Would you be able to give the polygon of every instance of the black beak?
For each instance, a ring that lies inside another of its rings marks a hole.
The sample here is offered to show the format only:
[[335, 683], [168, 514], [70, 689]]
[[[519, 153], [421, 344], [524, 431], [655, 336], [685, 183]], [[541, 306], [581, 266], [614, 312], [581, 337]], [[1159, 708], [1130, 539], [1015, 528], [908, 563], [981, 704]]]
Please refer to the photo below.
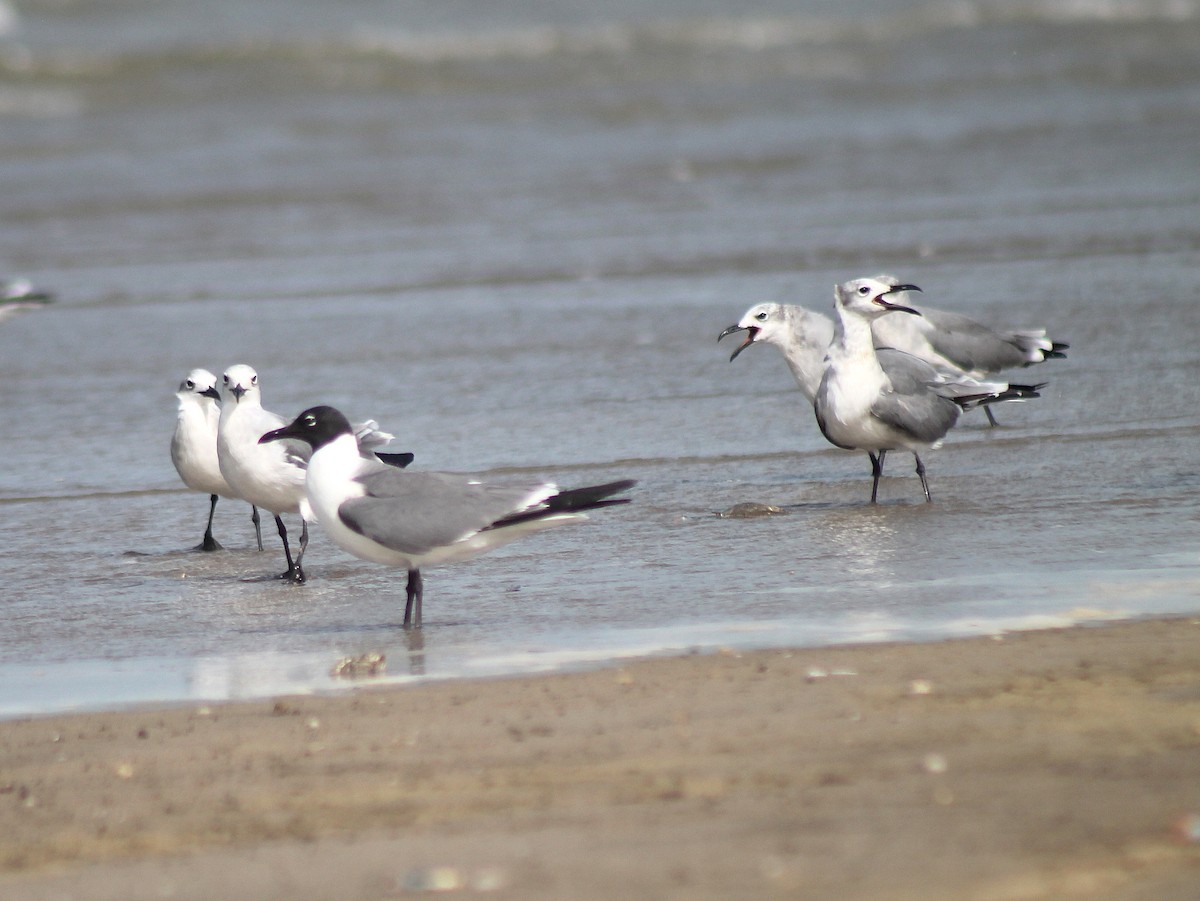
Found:
[[229, 389], [236, 402], [240, 402], [240, 400], [247, 390], [241, 386], [235, 385]]
[[759, 330], [755, 327], [751, 326], [742, 326], [735, 324], [725, 329], [718, 337], [718, 342], [728, 335], [741, 331], [747, 331], [748, 333], [746, 340], [736, 348], [730, 357], [731, 362], [747, 347], [754, 343]]
[[293, 424], [265, 433], [259, 438], [258, 443], [262, 444], [274, 441], [299, 437], [296, 433], [292, 431]]
[[921, 315], [918, 310], [903, 305], [891, 303], [883, 299], [889, 294], [901, 293], [909, 291], [922, 292], [918, 286], [911, 284], [900, 284], [890, 288], [889, 291], [877, 298], [876, 302], [880, 305], [889, 310], [906, 312], [915, 315]]
[[220, 394], [215, 387], [209, 386], [199, 393], [203, 396], [209, 397], [216, 400], [220, 400]]

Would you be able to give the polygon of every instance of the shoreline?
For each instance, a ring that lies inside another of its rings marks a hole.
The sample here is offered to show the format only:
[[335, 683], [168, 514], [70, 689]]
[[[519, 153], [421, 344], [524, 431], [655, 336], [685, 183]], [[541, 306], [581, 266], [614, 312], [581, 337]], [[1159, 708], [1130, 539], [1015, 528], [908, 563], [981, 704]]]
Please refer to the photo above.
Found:
[[1185, 899], [1200, 885], [1200, 617], [1175, 617], [938, 641], [652, 657], [594, 670], [356, 689], [346, 693], [41, 716], [0, 721], [0, 895], [12, 899], [145, 897], [374, 898], [443, 891], [517, 898], [610, 898], [616, 885], [629, 897], [1046, 898]]

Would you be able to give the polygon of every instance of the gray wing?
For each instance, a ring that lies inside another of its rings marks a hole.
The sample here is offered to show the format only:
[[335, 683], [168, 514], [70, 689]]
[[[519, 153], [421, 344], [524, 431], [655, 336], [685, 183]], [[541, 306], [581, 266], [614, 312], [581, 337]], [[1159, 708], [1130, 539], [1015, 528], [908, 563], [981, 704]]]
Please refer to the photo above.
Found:
[[488, 486], [475, 482], [468, 476], [439, 473], [412, 473], [389, 468], [365, 474], [357, 479], [368, 492], [365, 496], [348, 500], [339, 507], [339, 517], [347, 527], [387, 547], [402, 553], [419, 554], [459, 541], [514, 513], [524, 510], [554, 489], [538, 491], [546, 486], [508, 487]]
[[1024, 365], [1027, 360], [1027, 354], [1015, 337], [1008, 337], [967, 316], [954, 312], [922, 306], [918, 308], [928, 327], [922, 330], [935, 351], [966, 370], [991, 373]]
[[938, 393], [933, 387], [939, 380], [938, 371], [920, 359], [904, 352], [890, 349], [876, 351], [880, 363], [891, 383], [891, 389], [882, 393], [872, 406], [871, 413], [885, 423], [923, 442], [933, 443], [941, 439], [957, 421], [961, 411], [957, 404]]
[[284, 445], [287, 460], [292, 464], [301, 468], [306, 469], [312, 454], [312, 447], [305, 442], [290, 439], [286, 439], [279, 443]]

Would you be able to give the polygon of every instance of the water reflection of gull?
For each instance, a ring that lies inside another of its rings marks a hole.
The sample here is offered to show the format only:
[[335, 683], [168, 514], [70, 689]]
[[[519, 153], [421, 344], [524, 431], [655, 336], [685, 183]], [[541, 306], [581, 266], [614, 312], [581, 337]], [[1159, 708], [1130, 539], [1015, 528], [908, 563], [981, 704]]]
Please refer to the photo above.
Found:
[[405, 634], [405, 641], [408, 659], [410, 676], [424, 676], [426, 672], [425, 639], [423, 630], [411, 630]]
[[228, 656], [203, 657], [194, 661], [189, 681], [192, 698], [199, 700], [231, 700], [253, 698], [281, 694], [304, 694], [333, 685], [329, 672], [331, 660], [328, 654], [292, 654], [281, 652], [266, 651]]
[[[334, 677], [330, 671], [339, 656], [331, 652], [290, 653], [275, 651], [197, 658], [192, 664], [192, 669], [188, 679], [189, 695], [192, 699], [214, 701], [248, 699], [287, 694], [309, 694], [371, 681], [402, 680], [426, 675], [425, 639], [420, 632], [404, 635], [404, 646], [386, 655], [388, 662], [399, 664], [381, 671], [378, 677], [350, 680]], [[407, 661], [407, 673], [403, 671], [402, 661]]]
[[879, 510], [854, 508], [846, 510], [832, 510], [813, 534], [829, 544], [829, 552], [834, 553], [842, 560], [848, 574], [885, 581], [895, 578], [893, 564], [898, 552], [898, 536], [889, 516], [876, 514]]

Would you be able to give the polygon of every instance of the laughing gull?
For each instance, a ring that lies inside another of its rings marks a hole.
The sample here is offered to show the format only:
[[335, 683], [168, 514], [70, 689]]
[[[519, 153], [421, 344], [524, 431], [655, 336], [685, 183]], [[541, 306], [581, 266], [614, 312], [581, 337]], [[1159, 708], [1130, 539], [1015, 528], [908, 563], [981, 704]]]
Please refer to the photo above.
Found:
[[587, 510], [629, 502], [628, 498], [610, 497], [635, 485], [633, 479], [564, 491], [549, 483], [513, 487], [487, 486], [474, 477], [446, 473], [401, 471], [364, 460], [356, 449], [352, 427], [339, 411], [325, 405], [304, 410], [291, 424], [262, 435], [262, 443], [301, 441], [311, 446], [307, 483], [308, 499], [315, 514], [338, 547], [365, 560], [408, 570], [404, 628], [421, 627], [423, 590], [422, 567], [468, 559], [509, 542], [525, 534], [584, 519]]
[[[1065, 358], [1069, 344], [1048, 339], [1045, 329], [999, 331], [961, 313], [910, 303], [908, 298], [898, 297], [895, 301], [918, 311], [920, 316], [884, 316], [871, 324], [876, 347], [890, 347], [913, 354], [940, 369], [951, 366], [978, 378], [992, 377], [1006, 370], [1035, 365], [1049, 359]], [[878, 275], [876, 280], [895, 287], [899, 281], [892, 275]], [[997, 424], [991, 410], [985, 406], [984, 411], [993, 427]]]
[[[203, 540], [196, 550], [213, 551], [223, 548], [212, 536], [212, 524], [218, 497], [234, 498], [238, 497], [220, 471], [217, 449], [217, 437], [220, 412], [218, 401], [220, 396], [216, 388], [216, 376], [204, 369], [193, 369], [187, 376], [176, 393], [178, 404], [177, 420], [170, 447], [171, 459], [182, 481], [191, 489], [210, 495], [210, 510]], [[259, 551], [263, 549], [258, 511], [252, 506], [252, 521], [255, 527]]]
[[[731, 334], [744, 331], [748, 336], [731, 354], [731, 361], [752, 344], [770, 344], [780, 349], [803, 395], [810, 403], [814, 403], [825, 371], [825, 361], [836, 329], [831, 318], [796, 305], [761, 303], [750, 308], [737, 323], [726, 328], [718, 337], [718, 341]], [[903, 351], [879, 347], [876, 341], [876, 356], [883, 371], [891, 381], [899, 383], [927, 383], [964, 409], [1005, 401], [1017, 401], [1038, 396], [1037, 391], [1045, 385], [1020, 385], [997, 381], [984, 381], [965, 374], [953, 366], [935, 367]], [[880, 450], [878, 458], [872, 455], [873, 473], [877, 466], [881, 474], [886, 450]]]
[[[1005, 368], [1032, 365], [1045, 359], [1065, 357], [1066, 344], [1045, 339], [1044, 332], [1008, 332], [1011, 340], [960, 314], [904, 303], [922, 316], [884, 316], [871, 323], [874, 345], [885, 368], [890, 351], [900, 351], [924, 360], [947, 378], [989, 379]], [[834, 332], [834, 323], [829, 317], [797, 305], [762, 302], [750, 308], [737, 323], [726, 328], [718, 337], [718, 341], [735, 332], [747, 332], [746, 340], [733, 351], [731, 361], [750, 345], [756, 343], [772, 344], [781, 350], [802, 392], [809, 401], [813, 401], [823, 373], [823, 359]], [[948, 349], [953, 346], [974, 348], [959, 353], [957, 362], [933, 350], [934, 344]], [[930, 328], [920, 323], [928, 311], [947, 327]], [[875, 279], [890, 286], [898, 283], [893, 276], [879, 276]], [[1025, 362], [1012, 362], [1018, 345], [1025, 348], [1021, 357]], [[982, 406], [992, 425], [996, 424], [988, 405]], [[998, 343], [1012, 353], [1005, 355]], [[992, 364], [991, 368], [982, 368], [984, 361]], [[1029, 394], [1007, 400], [1023, 400]], [[1033, 386], [1012, 386], [1033, 390]]]
[[48, 292], [35, 289], [30, 281], [24, 278], [13, 278], [0, 283], [0, 320], [6, 319], [18, 311], [39, 308], [53, 301], [53, 295]]
[[[314, 517], [305, 495], [305, 475], [311, 450], [305, 442], [288, 442], [263, 445], [258, 440], [263, 434], [283, 426], [286, 420], [262, 407], [257, 372], [247, 364], [236, 364], [223, 374], [222, 404], [217, 437], [217, 453], [221, 473], [238, 496], [274, 515], [288, 567], [279, 577], [299, 584], [306, 580], [300, 563], [308, 544], [308, 524]], [[375, 449], [391, 441], [391, 435], [378, 429], [373, 420], [358, 426], [355, 436], [360, 453], [371, 455], [374, 462], [399, 467], [407, 465], [413, 458], [412, 454], [383, 454]], [[300, 513], [302, 522], [299, 552], [293, 562], [283, 519], [283, 513]]]
[[828, 441], [841, 448], [866, 450], [871, 460], [873, 477], [871, 502], [875, 503], [883, 456], [889, 450], [904, 448], [913, 453], [926, 502], [931, 500], [920, 451], [938, 447], [963, 410], [1016, 396], [1037, 396], [1036, 391], [999, 383], [993, 386], [981, 381], [972, 386], [953, 382], [926, 363], [911, 355], [897, 356], [904, 364], [890, 363], [886, 371], [874, 346], [870, 323], [887, 314], [920, 316], [914, 309], [891, 301], [891, 296], [906, 291], [920, 291], [915, 285], [885, 283], [874, 278], [852, 280], [835, 287], [835, 307], [838, 317], [814, 404], [818, 425]]

